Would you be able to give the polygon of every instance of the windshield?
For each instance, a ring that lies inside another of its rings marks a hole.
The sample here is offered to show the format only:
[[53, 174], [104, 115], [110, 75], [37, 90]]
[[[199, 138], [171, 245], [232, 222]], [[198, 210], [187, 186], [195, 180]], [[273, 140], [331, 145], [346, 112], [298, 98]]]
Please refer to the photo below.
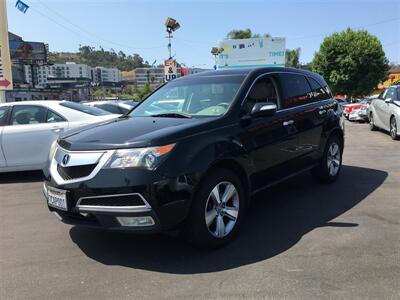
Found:
[[134, 109], [130, 114], [132, 116], [166, 116], [175, 117], [184, 115], [189, 117], [204, 116], [218, 116], [222, 115], [227, 111], [244, 79], [245, 75], [235, 75], [233, 76], [222, 76], [196, 77], [188, 79], [174, 81], [169, 83], [152, 94], [141, 104]]
[[70, 102], [61, 102], [60, 105], [77, 111], [91, 115], [96, 116], [102, 116], [111, 114], [110, 112], [94, 107], [89, 106], [78, 103]]

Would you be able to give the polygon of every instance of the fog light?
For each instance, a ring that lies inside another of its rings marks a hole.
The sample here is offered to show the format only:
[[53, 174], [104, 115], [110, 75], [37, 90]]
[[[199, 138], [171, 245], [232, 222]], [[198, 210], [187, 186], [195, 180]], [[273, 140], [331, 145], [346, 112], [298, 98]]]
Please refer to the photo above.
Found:
[[117, 217], [118, 222], [123, 226], [136, 227], [140, 227], [151, 226], [155, 224], [155, 223], [152, 217], [150, 216], [141, 216], [139, 217]]

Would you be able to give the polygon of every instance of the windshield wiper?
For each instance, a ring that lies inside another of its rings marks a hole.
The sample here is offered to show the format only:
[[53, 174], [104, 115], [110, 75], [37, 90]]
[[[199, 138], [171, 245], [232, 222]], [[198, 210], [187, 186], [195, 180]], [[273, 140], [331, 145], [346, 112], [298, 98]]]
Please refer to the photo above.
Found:
[[180, 118], [191, 118], [193, 117], [187, 114], [176, 112], [172, 112], [170, 113], [163, 113], [151, 115], [151, 117], [163, 117]]

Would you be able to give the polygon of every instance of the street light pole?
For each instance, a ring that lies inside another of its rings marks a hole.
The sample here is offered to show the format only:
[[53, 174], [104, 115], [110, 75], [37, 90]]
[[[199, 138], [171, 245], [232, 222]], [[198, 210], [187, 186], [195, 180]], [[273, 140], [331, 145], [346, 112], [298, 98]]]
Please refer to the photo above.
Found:
[[217, 56], [223, 52], [225, 50], [221, 47], [222, 48], [216, 47], [212, 47], [211, 52], [211, 53], [214, 57], [215, 65], [214, 63], [214, 68], [216, 71], [217, 67]]
[[165, 22], [166, 30], [168, 34], [167, 39], [168, 37], [168, 42], [169, 60], [173, 59], [172, 58], [172, 47], [171, 42], [173, 37], [172, 34], [174, 32], [180, 28], [180, 24], [174, 19], [170, 17], [168, 17]]

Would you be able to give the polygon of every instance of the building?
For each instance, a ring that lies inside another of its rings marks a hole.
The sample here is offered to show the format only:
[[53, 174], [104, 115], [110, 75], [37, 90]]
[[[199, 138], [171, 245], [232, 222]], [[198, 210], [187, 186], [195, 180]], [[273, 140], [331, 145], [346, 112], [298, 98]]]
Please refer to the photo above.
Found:
[[32, 65], [25, 65], [25, 78], [26, 82], [32, 84], [34, 77], [34, 88], [42, 88], [46, 87], [49, 82], [49, 79], [66, 78], [66, 79], [77, 78], [83, 78], [88, 79], [92, 82], [92, 68], [91, 68], [85, 64], [68, 63], [64, 64], [58, 64], [38, 66], [33, 67]]
[[151, 88], [153, 89], [159, 86], [163, 83], [164, 77], [164, 68], [162, 67], [146, 67], [142, 68], [136, 68], [135, 71], [136, 83], [136, 87], [139, 89], [144, 87], [146, 83], [149, 83]]
[[94, 70], [92, 77], [92, 81], [96, 83], [120, 83], [122, 80], [122, 74], [120, 70], [116, 68], [115, 68], [96, 67]]
[[34, 88], [43, 88], [47, 86], [49, 82], [55, 79], [89, 79], [93, 84], [100, 85], [103, 83], [118, 83], [122, 81], [122, 72], [115, 68], [109, 68], [99, 67], [93, 68], [85, 64], [77, 64], [73, 62], [68, 62], [64, 64], [56, 64], [39, 66], [25, 65], [25, 81], [31, 85], [34, 80]]
[[386, 88], [398, 82], [400, 82], [400, 65], [392, 65], [388, 72], [389, 73], [388, 76], [387, 80], [378, 86], [378, 89], [381, 90]]

